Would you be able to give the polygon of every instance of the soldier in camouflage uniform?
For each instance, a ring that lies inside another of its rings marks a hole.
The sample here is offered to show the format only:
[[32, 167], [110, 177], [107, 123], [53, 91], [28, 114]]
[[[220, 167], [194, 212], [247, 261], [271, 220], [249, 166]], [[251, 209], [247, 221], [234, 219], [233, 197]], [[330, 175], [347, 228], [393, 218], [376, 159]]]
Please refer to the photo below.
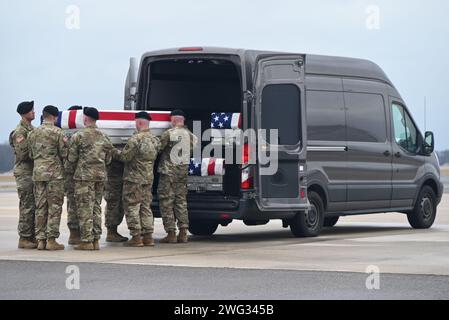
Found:
[[[157, 193], [159, 201], [159, 206], [164, 226], [167, 236], [160, 241], [163, 243], [184, 243], [188, 241], [188, 236], [187, 232], [189, 225], [186, 195], [187, 197], [187, 187], [188, 165], [193, 147], [197, 142], [197, 138], [184, 126], [185, 115], [182, 110], [174, 110], [171, 115], [172, 128], [163, 133], [161, 137], [161, 150], [162, 154], [158, 169], [160, 175]], [[176, 219], [179, 231], [178, 237], [176, 236]]]
[[111, 163], [112, 156], [112, 152], [114, 148], [110, 140], [107, 136], [97, 129], [96, 122], [99, 118], [99, 113], [97, 109], [85, 107], [83, 111], [85, 128], [79, 131], [72, 136], [68, 157], [68, 161], [75, 165], [75, 172], [74, 176], [75, 184], [75, 196], [80, 227], [81, 243], [73, 248], [77, 250], [100, 250], [99, 241], [102, 232], [101, 227], [101, 203], [103, 196], [106, 177], [106, 166]]
[[129, 239], [119, 234], [117, 230], [118, 226], [122, 223], [124, 215], [123, 203], [122, 198], [123, 180], [124, 164], [121, 162], [113, 159], [111, 163], [107, 168], [107, 179], [104, 197], [107, 203], [105, 214], [105, 225], [107, 228], [107, 233], [106, 242], [123, 242]]
[[38, 242], [38, 250], [63, 250], [64, 246], [55, 241], [60, 235], [59, 231], [62, 208], [64, 200], [64, 169], [63, 162], [67, 155], [67, 139], [61, 129], [55, 126], [58, 116], [58, 109], [53, 106], [46, 106], [43, 111], [44, 120], [42, 125], [30, 133], [28, 138], [29, 144], [29, 152], [30, 158], [34, 160], [33, 179], [36, 208], [35, 231]]
[[160, 144], [159, 140], [150, 132], [149, 125], [151, 118], [149, 114], [145, 112], [140, 112], [136, 114], [136, 127], [138, 132], [131, 137], [123, 150], [116, 153], [115, 157], [125, 163], [123, 191], [123, 202], [126, 220], [132, 237], [125, 245], [132, 247], [154, 246], [153, 233], [153, 226], [154, 218], [151, 210], [152, 196], [152, 187], [154, 176], [153, 172], [154, 160], [156, 159]]
[[34, 101], [29, 102], [23, 102], [18, 105], [17, 112], [21, 115], [22, 119], [17, 127], [10, 135], [9, 142], [14, 151], [15, 157], [14, 175], [16, 180], [17, 189], [19, 198], [19, 221], [18, 225], [19, 241], [18, 247], [25, 249], [35, 249], [37, 246], [35, 239], [34, 221], [35, 217], [35, 203], [34, 199], [32, 175], [33, 171], [33, 162], [29, 157], [28, 141], [27, 140], [29, 134], [33, 129], [31, 122], [35, 119], [34, 106]]
[[[73, 178], [74, 173], [75, 169], [74, 165], [67, 160], [65, 163], [65, 191], [67, 199], [67, 225], [69, 229], [70, 233], [68, 244], [71, 245], [75, 245], [80, 243], [80, 239], [79, 224], [76, 207], [75, 190], [75, 182]], [[76, 110], [82, 110], [82, 106], [73, 106], [68, 109], [69, 111]], [[69, 141], [68, 143], [70, 148], [71, 139], [69, 135], [68, 137]]]

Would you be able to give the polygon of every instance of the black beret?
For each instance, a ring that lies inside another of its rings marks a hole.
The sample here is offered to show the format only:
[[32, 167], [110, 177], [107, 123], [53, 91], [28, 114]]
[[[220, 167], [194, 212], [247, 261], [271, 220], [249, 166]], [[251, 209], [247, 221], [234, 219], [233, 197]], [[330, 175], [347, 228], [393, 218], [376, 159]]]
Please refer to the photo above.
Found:
[[98, 120], [99, 118], [99, 113], [97, 109], [92, 107], [85, 107], [83, 111], [84, 115], [85, 115], [95, 120]]
[[150, 120], [152, 119], [150, 114], [144, 111], [142, 111], [135, 114], [135, 119], [141, 119]]
[[68, 108], [69, 111], [76, 110], [81, 110], [84, 108], [81, 106], [73, 105], [75, 106], [70, 106], [72, 107]]
[[174, 109], [171, 113], [171, 116], [181, 116], [185, 118], [186, 117], [184, 112], [182, 110], [178, 109], [175, 110]]
[[22, 102], [18, 105], [17, 110], [17, 112], [21, 115], [25, 114], [31, 111], [34, 107], [34, 101], [29, 101], [31, 102]]
[[44, 112], [56, 117], [59, 115], [59, 111], [57, 107], [50, 105], [46, 106], [43, 110], [43, 112]]

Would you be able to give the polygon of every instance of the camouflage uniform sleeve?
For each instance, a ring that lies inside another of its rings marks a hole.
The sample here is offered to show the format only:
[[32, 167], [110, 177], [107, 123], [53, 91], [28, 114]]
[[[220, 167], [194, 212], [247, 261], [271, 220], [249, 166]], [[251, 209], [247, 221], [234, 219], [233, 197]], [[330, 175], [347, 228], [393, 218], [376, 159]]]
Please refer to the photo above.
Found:
[[68, 148], [67, 143], [68, 139], [67, 138], [62, 130], [58, 130], [59, 134], [58, 141], [58, 149], [59, 155], [61, 159], [66, 160], [68, 155]]
[[105, 165], [110, 165], [112, 161], [113, 157], [117, 150], [116, 149], [113, 145], [110, 139], [107, 135], [104, 135], [106, 142], [105, 141], [106, 151]]
[[32, 131], [28, 136], [26, 142], [27, 146], [28, 156], [31, 160], [34, 160], [32, 144], [33, 144], [33, 139], [34, 135]]
[[162, 134], [162, 135], [160, 139], [160, 150], [164, 150], [166, 148], [170, 141], [170, 136], [169, 129]]
[[154, 147], [156, 151], [156, 153], [158, 153], [162, 150], [161, 146], [161, 142], [159, 138], [155, 136], [153, 136], [153, 139], [152, 139]]
[[67, 156], [68, 161], [72, 164], [76, 164], [78, 162], [79, 156], [79, 134], [76, 134], [72, 136], [69, 147], [68, 152], [68, 158]]
[[138, 149], [138, 142], [134, 135], [128, 141], [126, 145], [122, 151], [118, 151], [117, 156], [118, 159], [123, 162], [129, 162], [136, 156]]
[[12, 135], [12, 142], [14, 149], [15, 155], [17, 160], [22, 161], [29, 160], [30, 158], [29, 142], [28, 140], [22, 133], [18, 132], [14, 132]]
[[73, 139], [69, 139], [67, 145], [67, 161], [64, 162], [64, 166], [65, 172], [69, 174], [73, 174], [74, 172], [74, 168], [73, 164], [69, 161], [68, 160], [68, 155], [73, 142]]

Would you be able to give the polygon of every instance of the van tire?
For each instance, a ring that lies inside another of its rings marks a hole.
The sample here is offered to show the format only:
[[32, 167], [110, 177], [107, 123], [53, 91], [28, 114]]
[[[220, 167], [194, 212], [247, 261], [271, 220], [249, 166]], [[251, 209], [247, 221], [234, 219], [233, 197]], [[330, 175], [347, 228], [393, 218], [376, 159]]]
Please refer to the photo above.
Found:
[[311, 205], [311, 208], [308, 213], [302, 212], [297, 213], [294, 218], [291, 219], [290, 223], [290, 227], [291, 231], [295, 237], [315, 237], [319, 235], [323, 227], [324, 221], [324, 203], [319, 194], [313, 191], [308, 191], [308, 198]]
[[194, 235], [201, 236], [210, 236], [214, 234], [218, 227], [218, 222], [217, 222], [213, 220], [191, 220], [189, 223], [189, 232]]
[[430, 186], [424, 185], [419, 194], [413, 210], [407, 213], [407, 217], [410, 224], [413, 228], [418, 229], [427, 229], [431, 227], [435, 221], [437, 209], [437, 203], [435, 193]]
[[336, 225], [339, 219], [338, 215], [337, 217], [330, 217], [324, 218], [324, 227], [332, 227]]

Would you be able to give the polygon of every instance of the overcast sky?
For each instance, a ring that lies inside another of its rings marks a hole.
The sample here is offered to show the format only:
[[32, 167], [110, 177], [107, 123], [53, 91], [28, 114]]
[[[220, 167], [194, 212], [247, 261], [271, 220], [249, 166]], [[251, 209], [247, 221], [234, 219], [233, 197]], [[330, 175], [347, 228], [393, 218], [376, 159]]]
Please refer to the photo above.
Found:
[[[131, 56], [139, 57], [146, 51], [181, 46], [196, 45], [275, 50], [366, 58], [374, 61], [382, 67], [396, 86], [412, 112], [422, 131], [424, 131], [424, 96], [427, 96], [429, 107], [427, 129], [435, 131], [438, 150], [449, 149], [449, 0], [384, 0], [369, 0], [286, 1], [198, 0], [146, 1], [76, 0], [0, 0], [0, 91], [0, 142], [5, 141], [19, 119], [15, 111], [18, 103], [24, 100], [35, 100], [38, 115], [46, 104], [52, 104], [62, 108], [75, 104], [111, 109], [122, 109], [124, 81]], [[79, 8], [79, 30], [73, 15]]]

